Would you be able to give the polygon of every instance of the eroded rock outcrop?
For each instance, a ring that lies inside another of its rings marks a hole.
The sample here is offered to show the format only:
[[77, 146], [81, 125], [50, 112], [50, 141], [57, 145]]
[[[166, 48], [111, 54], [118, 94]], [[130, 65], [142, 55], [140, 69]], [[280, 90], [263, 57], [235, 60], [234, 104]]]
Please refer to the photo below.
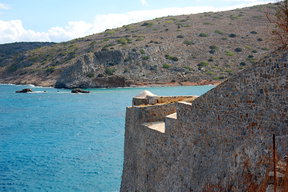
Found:
[[75, 64], [63, 71], [60, 77], [57, 81], [54, 87], [61, 88], [78, 88], [76, 87], [84, 88], [91, 87], [89, 88], [112, 87], [124, 87], [130, 85], [129, 81], [125, 79], [125, 77], [113, 74], [113, 66], [123, 64], [123, 56], [121, 51], [101, 51], [94, 54], [87, 54], [76, 61]]
[[90, 91], [86, 91], [78, 88], [76, 88], [72, 90], [71, 93], [90, 93]]
[[32, 89], [28, 88], [27, 88], [20, 90], [16, 91], [16, 93], [26, 93], [33, 92]]

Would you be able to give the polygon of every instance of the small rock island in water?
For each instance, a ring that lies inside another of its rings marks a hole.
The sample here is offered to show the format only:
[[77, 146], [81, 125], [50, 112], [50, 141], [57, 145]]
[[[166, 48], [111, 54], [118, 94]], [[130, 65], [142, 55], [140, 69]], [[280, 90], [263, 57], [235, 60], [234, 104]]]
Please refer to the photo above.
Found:
[[16, 91], [16, 93], [26, 93], [33, 92], [33, 90], [29, 88], [27, 88], [20, 90]]

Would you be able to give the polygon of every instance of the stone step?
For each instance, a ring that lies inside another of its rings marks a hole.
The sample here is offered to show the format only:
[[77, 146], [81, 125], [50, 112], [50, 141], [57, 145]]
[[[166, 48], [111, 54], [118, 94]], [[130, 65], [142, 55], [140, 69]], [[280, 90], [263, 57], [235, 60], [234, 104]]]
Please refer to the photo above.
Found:
[[143, 123], [142, 125], [150, 129], [163, 133], [165, 133], [165, 122], [163, 121], [158, 121], [156, 122], [151, 122]]

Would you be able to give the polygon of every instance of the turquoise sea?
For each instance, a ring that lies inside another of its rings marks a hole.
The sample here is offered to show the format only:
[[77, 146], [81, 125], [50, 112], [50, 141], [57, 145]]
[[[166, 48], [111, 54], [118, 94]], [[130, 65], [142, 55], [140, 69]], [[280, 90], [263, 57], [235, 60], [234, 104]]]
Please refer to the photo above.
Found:
[[[119, 191], [120, 186], [123, 162], [125, 107], [131, 105], [132, 97], [144, 90], [149, 90], [155, 94], [164, 96], [175, 95], [201, 95], [215, 86], [163, 87], [96, 89], [89, 89], [92, 94], [71, 94], [70, 90], [27, 86], [5, 85], [0, 85], [0, 192], [20, 192], [24, 191], [33, 192], [71, 192], [108, 192]], [[32, 88], [36, 93], [23, 94], [14, 92], [25, 88]]]

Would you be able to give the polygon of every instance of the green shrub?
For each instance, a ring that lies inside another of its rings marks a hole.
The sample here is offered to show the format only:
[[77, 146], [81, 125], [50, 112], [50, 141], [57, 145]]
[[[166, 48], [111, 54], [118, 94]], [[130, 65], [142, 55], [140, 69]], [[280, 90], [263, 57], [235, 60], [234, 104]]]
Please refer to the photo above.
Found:
[[96, 76], [100, 78], [105, 76], [102, 74], [99, 74]]
[[117, 42], [123, 45], [124, 45], [128, 42], [127, 39], [123, 38], [119, 38], [121, 39], [117, 39]]
[[197, 36], [202, 37], [208, 37], [209, 35], [205, 33], [201, 33]]
[[46, 68], [46, 72], [51, 73], [53, 73], [55, 71], [55, 67], [54, 66], [50, 66]]
[[225, 72], [229, 73], [233, 73], [233, 70], [229, 69], [225, 69]]
[[229, 34], [229, 37], [232, 38], [234, 38], [238, 35], [231, 33], [233, 34]]
[[144, 36], [140, 36], [136, 38], [136, 41], [141, 41], [145, 39], [145, 37]]
[[169, 23], [174, 23], [174, 21], [172, 20], [166, 20], [165, 23], [171, 24]]
[[112, 34], [116, 33], [116, 30], [107, 29], [106, 31], [105, 29], [105, 33]]
[[219, 30], [215, 30], [214, 33], [222, 35], [225, 33]]
[[215, 75], [215, 72], [209, 71], [206, 72], [207, 75], [211, 76]]
[[246, 66], [246, 63], [244, 62], [240, 62], [240, 64], [238, 65], [242, 66]]
[[167, 64], [163, 64], [162, 68], [163, 67], [165, 69], [166, 69], [170, 68], [171, 65]]
[[215, 77], [212, 79], [217, 80], [222, 80], [226, 78], [223, 76], [217, 76], [219, 77]]
[[234, 53], [230, 51], [225, 51], [225, 55], [230, 56], [234, 56]]
[[242, 52], [242, 49], [241, 48], [237, 48], [233, 51], [238, 52]]
[[94, 73], [90, 72], [92, 73], [88, 73], [87, 76], [89, 78], [93, 78], [94, 77]]
[[144, 26], [149, 27], [153, 26], [153, 23], [151, 22], [145, 22], [140, 26]]
[[210, 55], [211, 54], [213, 54], [217, 51], [214, 49], [213, 49], [209, 50]]
[[203, 25], [213, 25], [213, 24], [208, 22], [204, 22]]
[[182, 35], [178, 35], [177, 38], [184, 38], [184, 36]]
[[257, 32], [256, 31], [252, 31], [249, 33], [253, 34], [257, 34]]
[[202, 61], [198, 64], [196, 65], [199, 67], [204, 67], [209, 65], [209, 63], [205, 61]]
[[190, 71], [194, 71], [193, 70], [190, 66], [184, 66], [184, 69], [186, 69]]
[[140, 52], [141, 54], [145, 54], [145, 53], [144, 49], [141, 49]]
[[258, 38], [257, 41], [263, 41], [263, 39], [262, 38]]
[[218, 47], [214, 45], [212, 45], [208, 47], [212, 50], [218, 50]]
[[193, 45], [196, 44], [192, 42], [194, 41], [185, 40], [183, 43], [183, 44], [188, 45]]
[[209, 58], [208, 61], [209, 62], [213, 62], [214, 61], [213, 58]]
[[142, 60], [147, 60], [151, 57], [147, 56], [144, 56], [143, 55]]
[[165, 58], [173, 61], [178, 61], [178, 58], [174, 56], [166, 55], [165, 54]]
[[114, 73], [115, 71], [116, 73], [116, 69], [112, 67], [108, 67], [105, 69], [105, 73], [108, 75], [113, 75]]

